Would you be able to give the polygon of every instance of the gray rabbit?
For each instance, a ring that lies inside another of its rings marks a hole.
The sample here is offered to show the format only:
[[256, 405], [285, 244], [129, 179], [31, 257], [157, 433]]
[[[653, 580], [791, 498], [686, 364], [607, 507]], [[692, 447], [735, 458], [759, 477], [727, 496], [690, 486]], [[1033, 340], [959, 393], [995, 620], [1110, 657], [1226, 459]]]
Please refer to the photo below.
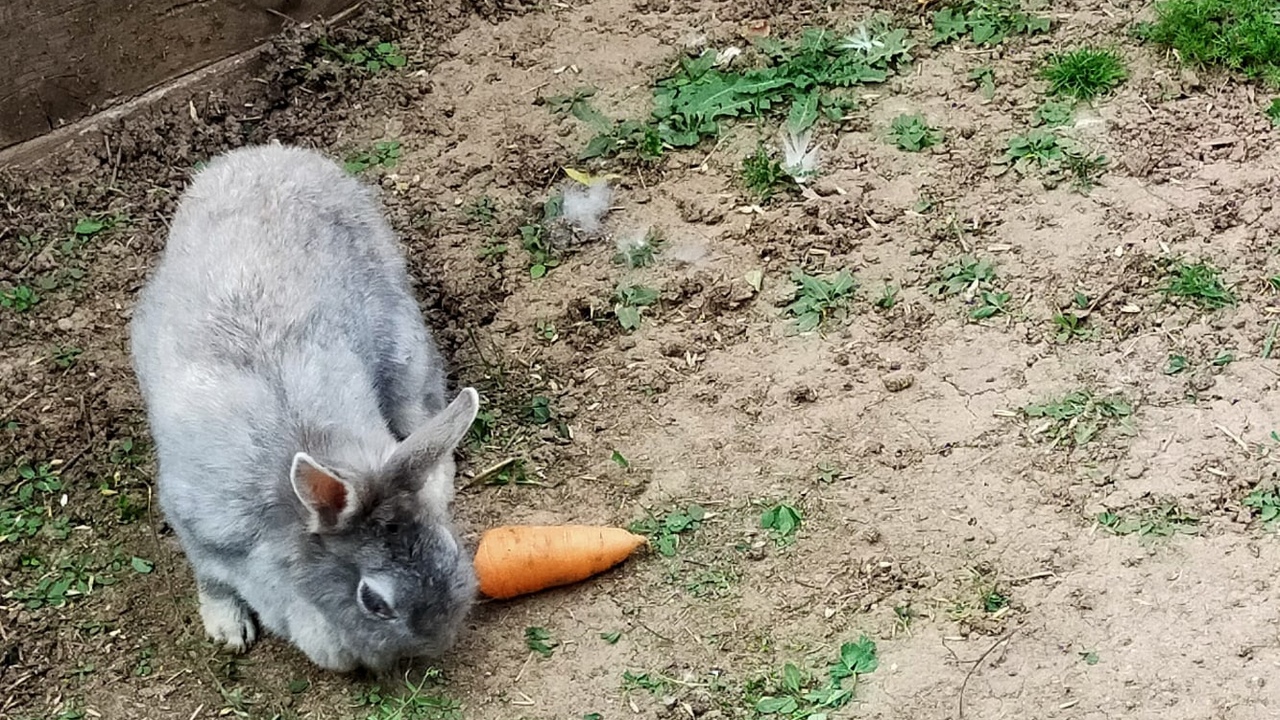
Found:
[[258, 624], [294, 643], [318, 666], [337, 671], [389, 668], [402, 658], [440, 654], [451, 645], [473, 602], [476, 583], [469, 554], [462, 549], [448, 519], [455, 471], [453, 454], [478, 412], [478, 394], [468, 387], [446, 406], [444, 365], [409, 288], [404, 262], [372, 192], [317, 152], [273, 145], [234, 150], [215, 159], [197, 175], [180, 202], [162, 258], [141, 293], [131, 323], [132, 353], [158, 455], [158, 499], [195, 572], [203, 625], [211, 637], [241, 651], [256, 639]]

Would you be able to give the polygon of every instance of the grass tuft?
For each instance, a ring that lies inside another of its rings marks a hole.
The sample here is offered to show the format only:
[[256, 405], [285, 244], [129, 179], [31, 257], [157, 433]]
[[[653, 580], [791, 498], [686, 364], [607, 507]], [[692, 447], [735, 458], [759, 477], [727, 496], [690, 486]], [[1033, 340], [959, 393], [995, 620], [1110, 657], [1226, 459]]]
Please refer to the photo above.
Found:
[[1127, 77], [1127, 70], [1122, 56], [1115, 50], [1087, 47], [1083, 47], [1064, 53], [1051, 56], [1040, 74], [1049, 82], [1049, 91], [1051, 95], [1068, 97], [1083, 101], [1088, 101], [1110, 92]]
[[1166, 0], [1155, 4], [1156, 22], [1138, 28], [1138, 34], [1145, 39], [1173, 48], [1184, 62], [1202, 66], [1218, 66], [1239, 72], [1251, 79], [1260, 80], [1273, 87], [1280, 87], [1280, 24], [1277, 20], [1278, 9], [1275, 0]]

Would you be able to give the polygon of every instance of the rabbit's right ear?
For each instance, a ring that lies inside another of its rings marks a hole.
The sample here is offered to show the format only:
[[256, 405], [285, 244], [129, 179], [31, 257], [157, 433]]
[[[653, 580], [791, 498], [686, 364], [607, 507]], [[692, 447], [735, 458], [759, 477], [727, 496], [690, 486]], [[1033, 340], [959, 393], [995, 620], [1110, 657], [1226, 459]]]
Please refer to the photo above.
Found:
[[291, 471], [291, 480], [294, 491], [308, 512], [308, 530], [313, 533], [333, 532], [342, 529], [357, 505], [352, 487], [330, 470], [326, 469], [305, 453], [299, 451], [294, 458]]
[[475, 389], [469, 387], [463, 389], [447, 407], [402, 442], [392, 455], [390, 463], [400, 474], [415, 478], [420, 482], [425, 479], [423, 475], [442, 458], [453, 453], [457, 445], [463, 440], [470, 429], [479, 410], [479, 395]]

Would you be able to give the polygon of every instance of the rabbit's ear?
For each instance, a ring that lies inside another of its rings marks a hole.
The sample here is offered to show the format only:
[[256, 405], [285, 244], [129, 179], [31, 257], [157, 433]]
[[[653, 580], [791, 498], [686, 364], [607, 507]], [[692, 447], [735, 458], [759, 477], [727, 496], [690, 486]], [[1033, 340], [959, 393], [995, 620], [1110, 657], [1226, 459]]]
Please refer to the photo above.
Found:
[[445, 409], [399, 444], [389, 462], [397, 473], [404, 473], [419, 478], [442, 458], [452, 454], [469, 430], [479, 410], [479, 397], [475, 388], [465, 388]]
[[351, 486], [331, 471], [323, 467], [306, 453], [298, 452], [294, 457], [291, 473], [291, 478], [293, 489], [309, 513], [308, 528], [313, 533], [331, 532], [342, 528], [356, 506], [356, 500]]

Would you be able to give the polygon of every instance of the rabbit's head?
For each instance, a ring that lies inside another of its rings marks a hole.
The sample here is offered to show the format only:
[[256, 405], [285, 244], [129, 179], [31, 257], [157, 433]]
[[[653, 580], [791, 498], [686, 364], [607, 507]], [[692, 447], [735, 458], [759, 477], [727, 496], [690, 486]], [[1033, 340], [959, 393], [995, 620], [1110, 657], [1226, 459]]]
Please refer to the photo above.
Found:
[[455, 448], [469, 429], [479, 408], [476, 390], [467, 387], [448, 407], [400, 443], [376, 471], [366, 473], [322, 465], [306, 453], [298, 453], [293, 460], [292, 481], [308, 531], [293, 570], [295, 584], [325, 619], [335, 652], [372, 669], [386, 669], [402, 658], [438, 655], [450, 647], [475, 598], [476, 583], [471, 556], [461, 547], [449, 521], [448, 506], [453, 493]]

